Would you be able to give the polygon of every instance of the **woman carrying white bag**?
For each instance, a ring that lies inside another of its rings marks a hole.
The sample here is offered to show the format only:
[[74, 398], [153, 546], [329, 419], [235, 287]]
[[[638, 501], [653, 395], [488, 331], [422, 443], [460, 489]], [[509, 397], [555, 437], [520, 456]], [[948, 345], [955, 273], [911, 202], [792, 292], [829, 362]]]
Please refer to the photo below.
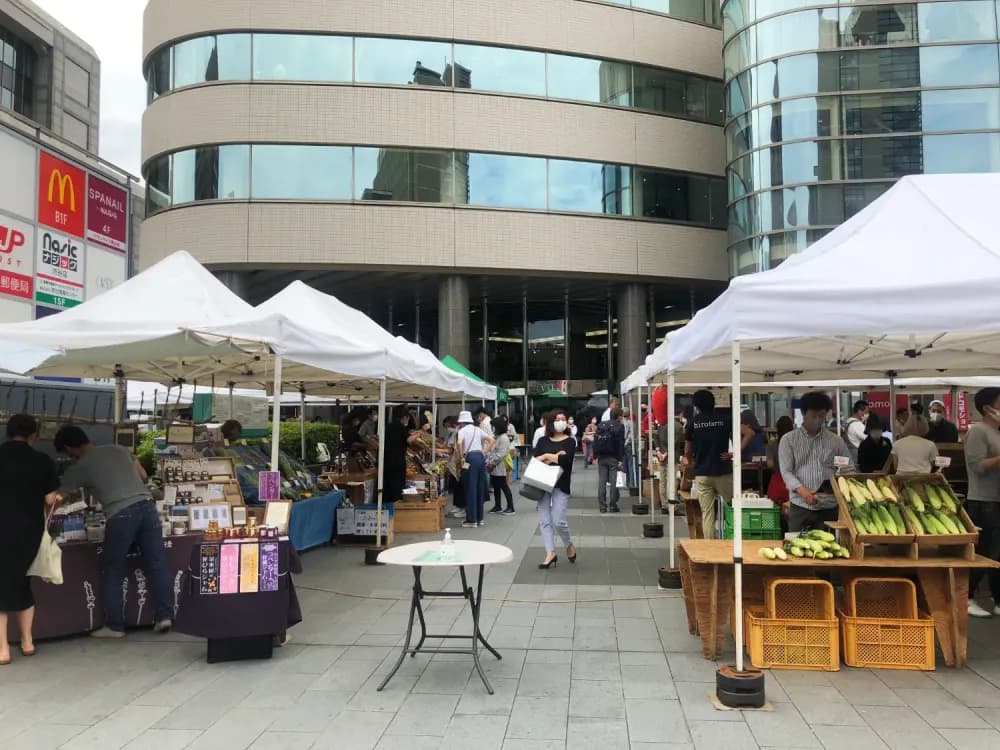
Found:
[[533, 457], [546, 464], [559, 467], [562, 472], [551, 491], [545, 492], [538, 502], [539, 521], [540, 529], [547, 552], [545, 561], [538, 566], [542, 570], [557, 565], [558, 558], [555, 552], [553, 528], [559, 534], [566, 548], [567, 557], [571, 563], [576, 563], [577, 551], [571, 540], [570, 531], [567, 519], [567, 507], [571, 491], [571, 476], [576, 448], [576, 442], [569, 434], [566, 414], [562, 411], [554, 411], [545, 419], [546, 429], [545, 436], [539, 439], [534, 448]]

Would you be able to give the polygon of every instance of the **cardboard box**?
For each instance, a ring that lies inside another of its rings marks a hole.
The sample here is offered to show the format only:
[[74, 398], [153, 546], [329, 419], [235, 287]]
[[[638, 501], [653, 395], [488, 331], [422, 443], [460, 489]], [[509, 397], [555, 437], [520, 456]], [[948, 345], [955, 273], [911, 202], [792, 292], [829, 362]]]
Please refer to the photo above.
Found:
[[419, 500], [408, 500], [395, 503], [395, 523], [396, 531], [403, 533], [431, 533], [443, 530], [445, 522], [444, 516], [445, 506], [443, 499]]

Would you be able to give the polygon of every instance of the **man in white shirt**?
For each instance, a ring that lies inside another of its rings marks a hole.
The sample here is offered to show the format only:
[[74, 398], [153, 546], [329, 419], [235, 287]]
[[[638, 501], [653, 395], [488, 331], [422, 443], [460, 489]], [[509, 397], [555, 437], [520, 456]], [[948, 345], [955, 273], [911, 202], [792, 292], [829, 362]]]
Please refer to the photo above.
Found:
[[484, 407], [480, 407], [475, 413], [476, 421], [481, 430], [489, 436], [493, 436], [494, 432], [493, 429], [491, 417]]
[[846, 436], [846, 441], [850, 450], [855, 463], [857, 463], [858, 457], [858, 450], [861, 444], [866, 438], [865, 424], [868, 418], [869, 410], [869, 405], [867, 401], [863, 400], [859, 400], [854, 405], [852, 415], [847, 421], [845, 428]]
[[542, 416], [539, 421], [540, 421], [540, 425], [534, 433], [532, 441], [532, 449], [536, 446], [539, 440], [545, 435], [546, 425], [546, 420], [544, 416]]
[[618, 409], [618, 398], [612, 397], [609, 402], [609, 406], [602, 415], [600, 422], [606, 422], [611, 421], [611, 417], [613, 410]]

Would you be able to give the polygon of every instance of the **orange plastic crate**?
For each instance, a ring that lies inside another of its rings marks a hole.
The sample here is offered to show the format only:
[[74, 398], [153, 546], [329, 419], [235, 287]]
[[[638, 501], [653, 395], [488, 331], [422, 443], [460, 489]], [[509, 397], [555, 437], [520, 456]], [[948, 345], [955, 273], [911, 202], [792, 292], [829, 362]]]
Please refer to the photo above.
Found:
[[934, 620], [922, 612], [914, 619], [894, 618], [854, 617], [841, 613], [842, 637], [845, 664], [855, 667], [870, 667], [888, 669], [935, 670]]
[[916, 588], [912, 581], [904, 578], [856, 577], [845, 581], [844, 600], [844, 611], [848, 616], [860, 618], [881, 618], [911, 620], [918, 619]]
[[833, 587], [829, 582], [817, 579], [787, 578], [774, 578], [765, 582], [765, 610], [769, 618], [830, 621], [836, 619], [836, 613]]
[[839, 638], [839, 627], [837, 618], [825, 619], [767, 618], [759, 606], [746, 609], [747, 648], [752, 666], [759, 668], [767, 668], [838, 671], [840, 667]]

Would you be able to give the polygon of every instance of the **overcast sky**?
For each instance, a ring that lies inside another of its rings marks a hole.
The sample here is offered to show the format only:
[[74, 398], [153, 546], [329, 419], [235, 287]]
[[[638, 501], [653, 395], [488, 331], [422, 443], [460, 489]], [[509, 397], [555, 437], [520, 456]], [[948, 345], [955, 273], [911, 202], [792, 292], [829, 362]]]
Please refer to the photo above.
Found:
[[100, 156], [135, 175], [140, 175], [141, 116], [145, 105], [145, 85], [142, 75], [142, 14], [146, 0], [33, 0], [40, 6], [95, 49], [101, 61], [101, 103]]

